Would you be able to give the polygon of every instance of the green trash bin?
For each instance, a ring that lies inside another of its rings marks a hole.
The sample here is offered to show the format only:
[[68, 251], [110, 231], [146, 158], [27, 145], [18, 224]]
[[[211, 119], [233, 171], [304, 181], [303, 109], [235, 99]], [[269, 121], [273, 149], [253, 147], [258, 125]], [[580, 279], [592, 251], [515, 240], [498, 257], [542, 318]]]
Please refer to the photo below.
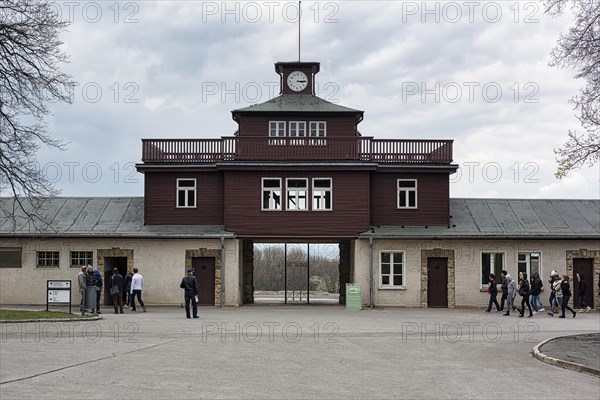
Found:
[[362, 283], [346, 283], [346, 309], [351, 310], [362, 310]]

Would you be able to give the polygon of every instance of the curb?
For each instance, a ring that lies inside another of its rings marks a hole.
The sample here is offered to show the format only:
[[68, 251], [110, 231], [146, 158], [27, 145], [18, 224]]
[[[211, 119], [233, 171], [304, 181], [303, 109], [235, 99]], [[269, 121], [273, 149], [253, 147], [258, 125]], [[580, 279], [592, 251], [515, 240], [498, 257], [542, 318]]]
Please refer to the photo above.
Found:
[[559, 336], [550, 338], [540, 343], [533, 348], [532, 356], [537, 359], [545, 363], [556, 366], [566, 369], [581, 373], [589, 374], [593, 376], [600, 377], [600, 370], [595, 368], [583, 365], [579, 363], [563, 360], [553, 357], [548, 356], [540, 351], [540, 347], [549, 342], [556, 339], [561, 338], [572, 336], [571, 334], [566, 336]]
[[44, 322], [60, 322], [83, 321], [97, 321], [103, 318], [99, 316], [89, 318], [62, 318], [60, 319], [56, 318], [48, 319], [33, 319], [11, 320], [0, 320], [0, 324], [17, 323], [21, 323]]

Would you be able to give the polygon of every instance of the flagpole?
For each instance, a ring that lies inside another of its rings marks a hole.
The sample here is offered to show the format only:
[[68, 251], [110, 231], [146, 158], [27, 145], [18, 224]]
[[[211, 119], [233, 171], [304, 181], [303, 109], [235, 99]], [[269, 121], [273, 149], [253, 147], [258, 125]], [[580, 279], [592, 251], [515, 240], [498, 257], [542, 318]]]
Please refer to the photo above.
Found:
[[300, 63], [301, 59], [301, 1], [299, 1], [298, 16], [299, 20], [298, 25], [298, 60]]

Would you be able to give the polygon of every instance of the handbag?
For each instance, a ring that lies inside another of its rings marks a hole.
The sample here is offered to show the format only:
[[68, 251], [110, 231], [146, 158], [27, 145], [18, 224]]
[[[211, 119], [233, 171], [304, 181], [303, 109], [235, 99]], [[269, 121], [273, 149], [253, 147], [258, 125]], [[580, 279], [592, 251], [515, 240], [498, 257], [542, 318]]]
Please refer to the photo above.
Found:
[[111, 295], [115, 295], [119, 293], [119, 287], [117, 286], [112, 286], [110, 289], [110, 293]]

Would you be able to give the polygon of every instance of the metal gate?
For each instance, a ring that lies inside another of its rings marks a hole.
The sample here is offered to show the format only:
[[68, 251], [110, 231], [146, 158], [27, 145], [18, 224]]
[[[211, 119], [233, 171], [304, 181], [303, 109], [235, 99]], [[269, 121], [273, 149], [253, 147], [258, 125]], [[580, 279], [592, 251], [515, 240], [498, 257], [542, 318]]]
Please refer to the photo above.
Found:
[[310, 301], [309, 282], [310, 261], [310, 246], [307, 244], [285, 244], [285, 256], [284, 260], [285, 270], [285, 303], [300, 304], [308, 304]]

